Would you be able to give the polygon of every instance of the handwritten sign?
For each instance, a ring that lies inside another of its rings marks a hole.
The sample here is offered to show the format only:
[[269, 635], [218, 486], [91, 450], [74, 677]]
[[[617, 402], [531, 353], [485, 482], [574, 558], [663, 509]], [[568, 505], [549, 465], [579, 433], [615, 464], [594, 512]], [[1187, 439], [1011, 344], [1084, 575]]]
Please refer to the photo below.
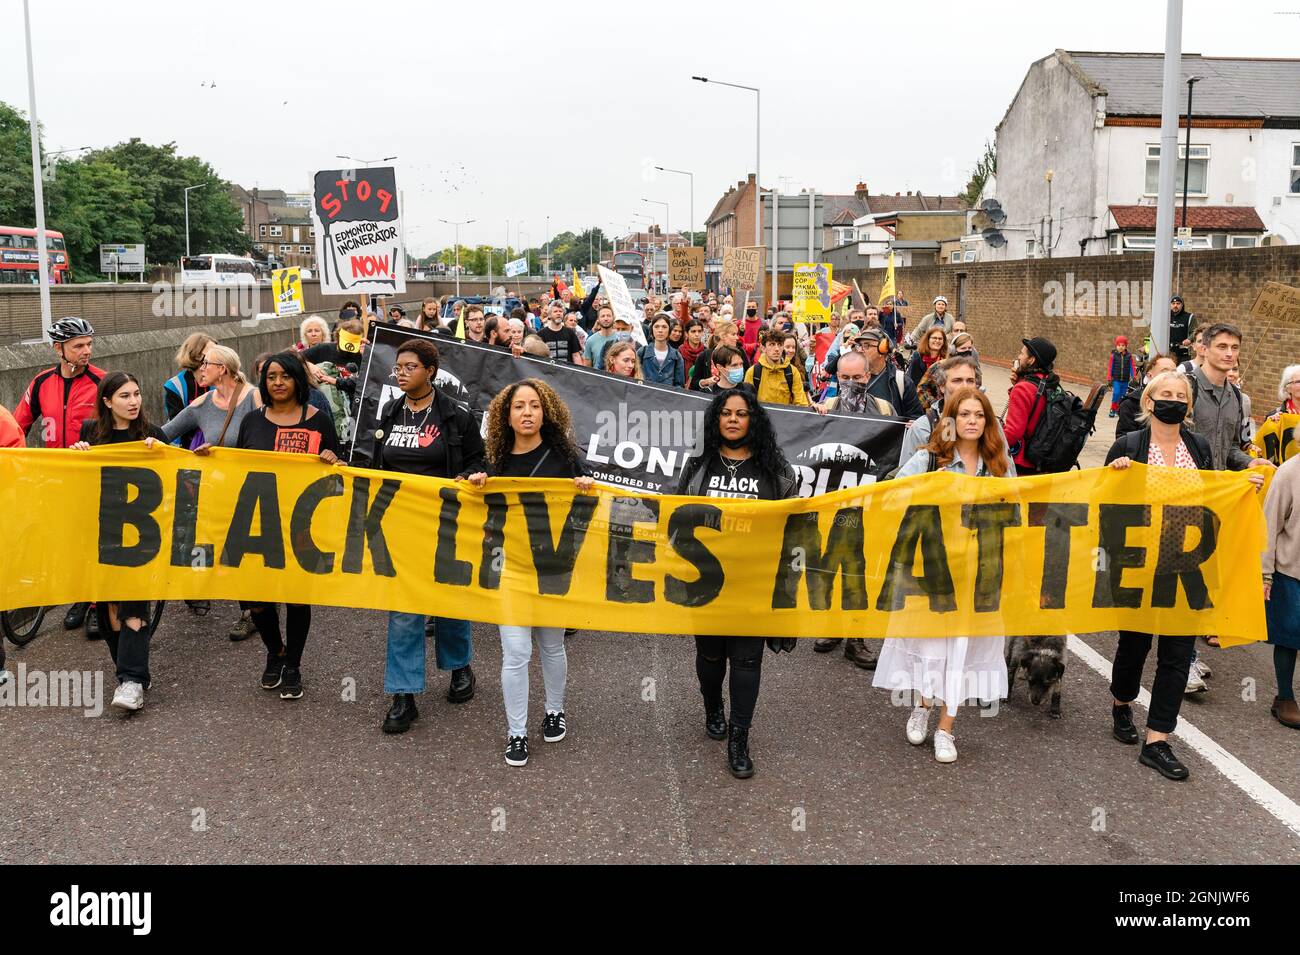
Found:
[[765, 266], [765, 247], [729, 247], [724, 250], [721, 284], [734, 290], [749, 291], [754, 289], [759, 285]]
[[1267, 282], [1258, 295], [1250, 311], [1250, 316], [1254, 319], [1271, 321], [1275, 320], [1300, 324], [1300, 289], [1277, 282]]
[[604, 266], [598, 266], [598, 272], [602, 286], [617, 319], [628, 322], [634, 341], [639, 345], [646, 344], [645, 334], [640, 315], [632, 299], [626, 281], [623, 276]]
[[506, 277], [514, 277], [526, 274], [528, 270], [528, 261], [526, 257], [522, 257], [506, 263], [505, 268], [505, 273]]
[[362, 292], [386, 295], [405, 291], [406, 268], [394, 167], [372, 167], [358, 170], [328, 170], [317, 172], [314, 177], [313, 215], [322, 295], [349, 295]]
[[704, 247], [669, 247], [668, 254], [669, 285], [675, 288], [687, 286], [700, 290], [705, 285], [704, 261]]

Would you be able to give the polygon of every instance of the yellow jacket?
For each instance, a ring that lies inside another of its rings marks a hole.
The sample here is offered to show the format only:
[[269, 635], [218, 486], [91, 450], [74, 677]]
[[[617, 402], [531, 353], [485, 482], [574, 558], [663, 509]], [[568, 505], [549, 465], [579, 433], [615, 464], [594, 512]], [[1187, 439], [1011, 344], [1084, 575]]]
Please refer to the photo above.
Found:
[[776, 364], [769, 363], [765, 355], [760, 354], [756, 362], [747, 370], [744, 380], [753, 387], [757, 373], [758, 379], [756, 390], [758, 401], [763, 402], [811, 406], [803, 382], [802, 374], [788, 359]]

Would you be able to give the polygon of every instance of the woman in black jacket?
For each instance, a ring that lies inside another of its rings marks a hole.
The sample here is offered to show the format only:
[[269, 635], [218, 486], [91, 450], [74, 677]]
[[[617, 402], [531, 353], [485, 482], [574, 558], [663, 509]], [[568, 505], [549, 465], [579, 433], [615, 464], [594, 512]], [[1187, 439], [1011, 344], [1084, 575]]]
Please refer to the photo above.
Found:
[[1156, 375], [1166, 371], [1173, 371], [1177, 369], [1177, 363], [1169, 356], [1156, 354], [1149, 359], [1143, 367], [1141, 375], [1130, 382], [1127, 392], [1121, 399], [1118, 410], [1118, 418], [1115, 429], [1115, 436], [1117, 440], [1132, 432], [1139, 430], [1141, 426], [1138, 422], [1138, 417], [1142, 414], [1141, 397], [1145, 385]]
[[[482, 489], [492, 477], [572, 479], [580, 492], [590, 492], [594, 484], [574, 439], [569, 409], [552, 388], [539, 379], [524, 379], [503, 389], [492, 401], [487, 412], [486, 467], [468, 476], [469, 484]], [[544, 742], [557, 743], [566, 737], [565, 693], [567, 684], [567, 658], [564, 628], [503, 625], [499, 627], [502, 646], [501, 680], [508, 727], [506, 764], [517, 767], [527, 765], [529, 754], [527, 729], [529, 684], [528, 670], [534, 637], [539, 645], [545, 691], [545, 715], [541, 725]]]
[[[1130, 432], [1112, 445], [1105, 463], [1115, 470], [1125, 470], [1135, 461], [1153, 468], [1151, 480], [1161, 482], [1159, 498], [1197, 500], [1200, 482], [1197, 471], [1215, 469], [1209, 442], [1186, 428], [1184, 422], [1192, 413], [1193, 393], [1186, 377], [1173, 370], [1154, 375], [1141, 395], [1140, 430]], [[1190, 771], [1176, 758], [1166, 739], [1174, 730], [1194, 656], [1195, 636], [1161, 635], [1148, 715], [1146, 738], [1138, 760], [1174, 781], [1187, 780]], [[1144, 662], [1151, 648], [1152, 634], [1120, 630], [1111, 680], [1113, 735], [1124, 744], [1136, 744], [1140, 738], [1133, 722], [1130, 704], [1138, 695]], [[1103, 553], [1123, 548], [1123, 541], [1109, 540], [1104, 526], [1100, 543]], [[1123, 567], [1114, 561], [1109, 572], [1112, 586], [1116, 586]], [[1243, 473], [1258, 487], [1264, 480], [1258, 468]]]
[[[683, 495], [770, 500], [797, 497], [798, 481], [777, 442], [769, 417], [750, 388], [726, 389], [715, 396], [704, 416], [703, 453], [688, 460], [675, 493]], [[714, 740], [728, 739], [728, 768], [735, 778], [750, 778], [755, 772], [748, 748], [748, 736], [760, 688], [762, 653], [765, 644], [775, 652], [793, 651], [795, 639], [733, 636], [696, 636], [696, 670], [704, 700], [706, 734]], [[731, 718], [728, 722], [722, 696], [722, 683], [730, 661]]]
[[[440, 363], [438, 348], [426, 339], [409, 339], [398, 346], [393, 374], [403, 396], [386, 407], [377, 430], [374, 469], [454, 479], [484, 469], [484, 443], [473, 415], [434, 387]], [[425, 615], [389, 611], [385, 692], [394, 697], [381, 729], [388, 733], [404, 733], [419, 716], [413, 696], [425, 690]], [[433, 619], [437, 668], [452, 671], [448, 697], [450, 703], [465, 703], [474, 696], [475, 678], [470, 664], [472, 655], [470, 622], [439, 615]]]

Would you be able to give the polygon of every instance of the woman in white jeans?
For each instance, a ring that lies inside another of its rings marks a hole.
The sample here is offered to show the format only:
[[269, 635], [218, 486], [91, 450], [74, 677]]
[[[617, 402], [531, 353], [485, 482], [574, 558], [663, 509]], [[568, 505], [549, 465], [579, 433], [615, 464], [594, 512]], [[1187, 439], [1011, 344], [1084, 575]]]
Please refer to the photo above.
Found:
[[[921, 746], [927, 738], [932, 704], [937, 699], [945, 704], [934, 735], [934, 755], [941, 764], [957, 760], [954, 727], [959, 706], [972, 698], [985, 703], [1006, 698], [1008, 686], [1003, 637], [968, 637], [888, 638], [884, 641], [872, 686], [914, 693], [914, 704], [905, 729], [908, 742]], [[898, 470], [897, 479], [939, 470], [980, 477], [1016, 477], [1014, 467], [1006, 453], [1006, 445], [988, 398], [974, 387], [964, 387], [947, 393], [941, 419], [929, 442]]]
[[[540, 379], [526, 379], [501, 390], [487, 410], [486, 470], [467, 476], [474, 487], [483, 488], [490, 477], [573, 479], [579, 491], [590, 492], [594, 482], [586, 471], [574, 439], [569, 410], [556, 393]], [[506, 762], [512, 766], [525, 766], [528, 760], [528, 669], [534, 637], [540, 648], [546, 703], [541, 735], [546, 742], [555, 743], [564, 739], [568, 729], [563, 700], [568, 676], [563, 627], [504, 626], [500, 626], [502, 649], [502, 687], [508, 727]]]

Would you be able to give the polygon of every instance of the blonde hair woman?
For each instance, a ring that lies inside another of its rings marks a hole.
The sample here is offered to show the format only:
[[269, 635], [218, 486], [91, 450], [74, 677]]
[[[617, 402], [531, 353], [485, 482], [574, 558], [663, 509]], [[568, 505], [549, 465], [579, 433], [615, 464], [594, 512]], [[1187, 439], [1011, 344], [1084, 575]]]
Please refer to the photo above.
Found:
[[605, 370], [613, 375], [643, 381], [644, 377], [640, 361], [638, 357], [636, 347], [630, 342], [617, 342], [608, 346], [605, 352]]
[[[165, 421], [172, 419], [181, 413], [192, 401], [207, 390], [197, 382], [196, 373], [200, 366], [206, 347], [214, 342], [209, 336], [200, 332], [194, 332], [186, 338], [174, 356], [174, 363], [180, 371], [164, 383], [164, 393]], [[190, 447], [195, 436], [193, 432], [180, 434], [173, 443], [186, 448]]]

